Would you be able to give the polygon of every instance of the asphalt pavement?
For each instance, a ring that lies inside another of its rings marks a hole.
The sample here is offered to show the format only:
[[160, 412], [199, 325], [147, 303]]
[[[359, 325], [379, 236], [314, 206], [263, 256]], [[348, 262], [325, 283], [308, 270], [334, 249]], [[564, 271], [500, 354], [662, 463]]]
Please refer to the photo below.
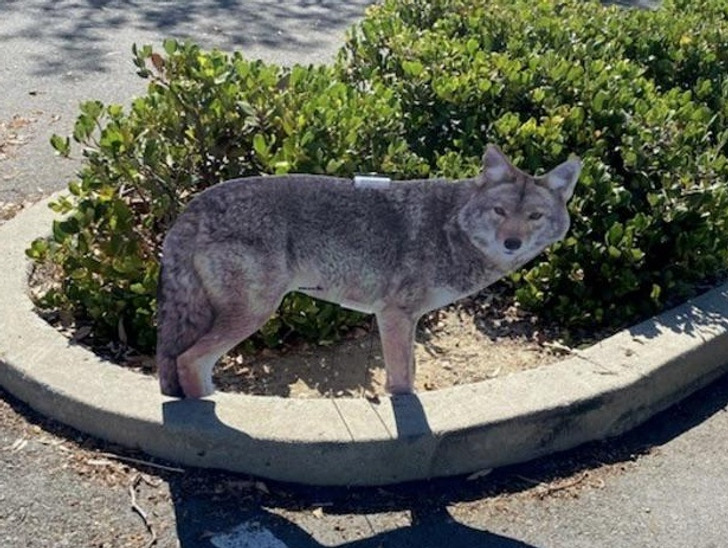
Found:
[[370, 0], [286, 0], [271, 2], [264, 0], [200, 0], [193, 2], [130, 0], [1, 0], [0, 7], [0, 122], [10, 123], [15, 116], [23, 120], [16, 129], [18, 136], [5, 150], [0, 179], [0, 202], [20, 199], [63, 188], [76, 169], [76, 163], [58, 161], [48, 143], [53, 132], [65, 135], [71, 132], [81, 101], [96, 99], [106, 103], [128, 104], [131, 98], [144, 92], [146, 81], [136, 76], [131, 55], [132, 44], [153, 44], [160, 49], [163, 38], [190, 39], [206, 48], [218, 48], [225, 51], [240, 50], [247, 56], [283, 65], [324, 63], [332, 60], [343, 40], [346, 29], [361, 17]]
[[[111, 447], [40, 417], [5, 392], [0, 392], [0, 545], [10, 547], [107, 547], [146, 546], [294, 548], [328, 546], [375, 547], [479, 546], [498, 547], [728, 547], [728, 379], [722, 379], [622, 438], [477, 477], [424, 482], [384, 489], [304, 489], [238, 475], [178, 468], [123, 448]], [[202, 0], [198, 2], [5, 0], [0, 6], [0, 136], [12, 135], [0, 152], [0, 202], [20, 201], [63, 188], [76, 164], [55, 158], [47, 142], [51, 133], [70, 133], [79, 101], [92, 98], [124, 103], [143, 90], [144, 82], [135, 76], [130, 55], [131, 43], [160, 43], [163, 37], [191, 38], [207, 47], [243, 49], [248, 55], [282, 63], [326, 62], [332, 58], [347, 26], [359, 18], [368, 2]]]
[[728, 378], [724, 378], [625, 436], [519, 466], [499, 470], [475, 479], [462, 478], [415, 483], [386, 488], [330, 489], [302, 488], [229, 473], [179, 468], [132, 451], [111, 447], [40, 417], [6, 393], [0, 392], [0, 545], [10, 547], [110, 547], [165, 546], [234, 548], [395, 547], [592, 548], [599, 547], [724, 548], [728, 534], [728, 472], [725, 441], [728, 430]]

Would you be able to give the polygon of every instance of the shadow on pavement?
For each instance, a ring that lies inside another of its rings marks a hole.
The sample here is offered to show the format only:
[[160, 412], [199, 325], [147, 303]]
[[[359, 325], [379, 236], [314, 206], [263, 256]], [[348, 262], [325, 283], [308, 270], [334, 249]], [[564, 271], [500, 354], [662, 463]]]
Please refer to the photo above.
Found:
[[333, 0], [291, 0], [271, 2], [264, 0], [201, 0], [193, 2], [163, 2], [147, 0], [81, 0], [72, 3], [53, 0], [4, 0], [0, 5], [0, 18], [5, 21], [0, 36], [0, 41], [20, 40], [36, 42], [48, 46], [48, 55], [35, 57], [31, 73], [38, 76], [66, 75], [71, 72], [83, 73], [104, 72], [108, 69], [108, 56], [130, 53], [109, 51], [108, 33], [124, 31], [134, 41], [143, 43], [149, 36], [188, 39], [222, 49], [245, 49], [255, 46], [302, 52], [320, 47], [322, 38], [342, 30], [361, 17], [370, 0], [352, 0], [345, 2]]
[[[234, 509], [230, 511], [226, 509], [217, 516], [225, 516], [224, 520], [216, 519], [215, 514], [207, 517], [207, 526], [213, 531], [228, 531], [207, 538], [217, 539], [217, 543], [206, 544], [194, 527], [188, 529], [183, 518], [178, 514], [180, 548], [201, 548], [205, 546], [257, 546], [268, 548], [323, 548], [332, 544], [319, 542], [305, 530], [289, 520], [263, 509], [259, 512]], [[534, 546], [511, 538], [466, 526], [453, 520], [444, 507], [435, 511], [424, 513], [414, 513], [412, 525], [377, 534], [364, 538], [336, 544], [337, 548], [440, 548], [445, 547], [460, 548], [486, 546], [490, 548], [535, 548]], [[198, 512], [192, 503], [182, 511], [188, 514]]]
[[[163, 512], [165, 504], [171, 504], [178, 537], [183, 547], [212, 547], [211, 534], [224, 534], [245, 523], [260, 523], [290, 547], [317, 547], [323, 545], [310, 534], [317, 530], [319, 538], [328, 529], [325, 545], [350, 547], [401, 546], [461, 546], [528, 547], [523, 542], [494, 533], [473, 528], [451, 519], [448, 511], [453, 505], [520, 493], [524, 496], [536, 487], [562, 481], [606, 465], [633, 461], [696, 426], [728, 406], [728, 375], [627, 434], [612, 440], [588, 444], [576, 450], [539, 459], [526, 464], [503, 468], [470, 482], [465, 478], [442, 479], [377, 488], [316, 488], [265, 481], [238, 474], [190, 468], [184, 474], [161, 471], [155, 467], [131, 464], [132, 469], [165, 480], [171, 495], [171, 502], [163, 502], [156, 512]], [[38, 415], [1, 389], [0, 396], [30, 423], [80, 444], [86, 449], [117, 452], [120, 456], [131, 455], [143, 460], [156, 463], [160, 461], [135, 452], [113, 447]], [[332, 532], [336, 520], [343, 524], [356, 521], [366, 524], [354, 538]], [[367, 527], [370, 522], [381, 523], [381, 515], [398, 514], [400, 518], [389, 523], [389, 527]], [[311, 517], [316, 509], [321, 509], [321, 517]], [[403, 526], [402, 514], [409, 516]]]
[[[84, 73], [108, 72], [110, 56], [129, 55], [128, 51], [113, 51], [107, 34], [125, 32], [131, 42], [144, 43], [152, 37], [156, 41], [164, 37], [193, 40], [208, 48], [216, 47], [227, 50], [261, 47], [275, 50], [305, 52], [319, 48], [322, 41], [361, 18], [365, 8], [374, 0], [278, 0], [200, 0], [193, 2], [183, 2], [144, 0], [79, 0], [75, 3], [52, 0], [3, 0], [0, 4], [0, 17], [4, 22], [0, 35], [0, 42], [9, 43], [17, 40], [20, 49], [24, 40], [47, 46], [46, 53], [30, 56], [31, 65], [28, 69], [33, 76], [77, 77]], [[653, 8], [659, 6], [659, 0], [602, 0], [606, 5], [611, 3], [630, 7]]]
[[[188, 475], [167, 477], [173, 497], [178, 533], [182, 547], [215, 546], [203, 543], [206, 530], [218, 533], [233, 532], [245, 523], [263, 527], [289, 547], [309, 547], [334, 546], [350, 548], [377, 547], [481, 546], [511, 548], [532, 546], [519, 540], [470, 527], [453, 519], [447, 508], [455, 504], [526, 492], [537, 486], [565, 480], [601, 466], [633, 461], [696, 426], [728, 405], [728, 375], [629, 433], [613, 440], [588, 444], [576, 450], [497, 470], [480, 479], [451, 478], [376, 488], [317, 488], [258, 481], [253, 478], [242, 480], [242, 476], [211, 471], [191, 471]], [[383, 533], [380, 526], [363, 531], [361, 539], [322, 544], [308, 532], [333, 529], [332, 520], [359, 520], [394, 512], [409, 514], [410, 524], [403, 526], [399, 524]], [[322, 509], [318, 518], [309, 517], [317, 508]], [[241, 481], [246, 487], [240, 490]]]

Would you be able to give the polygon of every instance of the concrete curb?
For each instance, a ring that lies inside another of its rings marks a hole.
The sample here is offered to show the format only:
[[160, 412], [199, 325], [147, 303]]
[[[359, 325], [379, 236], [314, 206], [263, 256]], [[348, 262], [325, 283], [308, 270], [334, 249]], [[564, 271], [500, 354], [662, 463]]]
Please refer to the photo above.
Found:
[[480, 383], [407, 397], [383, 398], [378, 405], [362, 399], [330, 399], [300, 400], [219, 393], [204, 401], [176, 401], [160, 396], [156, 380], [120, 368], [71, 343], [36, 315], [27, 293], [28, 262], [23, 251], [33, 238], [48, 233], [54, 213], [46, 207], [47, 200], [31, 207], [0, 228], [0, 385], [38, 411], [92, 435], [186, 465], [226, 469], [278, 480], [321, 485], [378, 485], [466, 473], [517, 463], [627, 431], [728, 371], [728, 283], [659, 316], [624, 331], [558, 364]]

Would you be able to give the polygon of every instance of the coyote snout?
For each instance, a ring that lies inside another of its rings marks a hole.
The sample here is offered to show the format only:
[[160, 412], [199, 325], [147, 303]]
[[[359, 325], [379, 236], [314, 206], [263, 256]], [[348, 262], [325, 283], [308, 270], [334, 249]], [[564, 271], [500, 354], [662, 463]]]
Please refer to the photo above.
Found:
[[513, 253], [520, 248], [522, 244], [522, 239], [515, 237], [507, 237], [503, 242], [504, 247], [506, 248], [507, 252]]
[[412, 392], [414, 380], [413, 344], [417, 319], [425, 313], [483, 289], [523, 264], [566, 234], [570, 222], [566, 206], [573, 192], [582, 165], [576, 159], [569, 160], [539, 178], [515, 169], [495, 145], [486, 148], [483, 171], [475, 178], [449, 182], [442, 180], [419, 180], [380, 185], [356, 186], [352, 180], [320, 176], [255, 177], [226, 182], [206, 190], [193, 200], [171, 229], [164, 242], [158, 301], [158, 338], [157, 357], [162, 393], [179, 397], [203, 397], [213, 392], [212, 369], [218, 358], [259, 329], [275, 311], [285, 294], [295, 290], [377, 316], [387, 374], [387, 390], [393, 393]]

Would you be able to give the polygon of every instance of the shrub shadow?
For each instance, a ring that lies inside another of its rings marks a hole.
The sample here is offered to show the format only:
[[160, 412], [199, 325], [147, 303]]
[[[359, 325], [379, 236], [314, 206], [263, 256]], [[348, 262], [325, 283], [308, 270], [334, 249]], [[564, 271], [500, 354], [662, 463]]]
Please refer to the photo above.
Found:
[[360, 17], [371, 0], [356, 0], [345, 2], [330, 0], [291, 0], [272, 2], [261, 0], [203, 0], [195, 2], [149, 2], [141, 0], [82, 0], [71, 5], [53, 0], [32, 0], [27, 2], [5, 1], [0, 6], [0, 18], [13, 23], [0, 30], [0, 41], [16, 40], [31, 41], [48, 46], [52, 54], [31, 56], [30, 73], [38, 76], [65, 75], [71, 72], [106, 72], [109, 68], [109, 56], [127, 52], [112, 51], [113, 42], [107, 40], [110, 33], [126, 32], [142, 41], [150, 36], [192, 40], [206, 47], [228, 50], [261, 47], [303, 53], [321, 47], [321, 41], [334, 32], [340, 32]]
[[[70, 5], [52, 0], [5, 0], [0, 6], [0, 18], [12, 23], [0, 30], [0, 39], [31, 41], [48, 46], [49, 54], [30, 55], [30, 73], [37, 76], [63, 76], [75, 72], [108, 72], [109, 57], [121, 53], [110, 49], [109, 34], [128, 31], [143, 41], [151, 35], [192, 40], [209, 48], [215, 47], [227, 50], [261, 47], [287, 51], [306, 52], [320, 47], [321, 41], [334, 32], [340, 32], [362, 16], [366, 7], [374, 2], [370, 0], [351, 0], [347, 2], [332, 0], [290, 0], [274, 2], [263, 0], [202, 0], [195, 2], [151, 2], [140, 0], [81, 0]], [[603, 0], [603, 4], [615, 4], [627, 7], [652, 8], [659, 6], [658, 0]]]
[[728, 330], [728, 286], [722, 286], [668, 310], [661, 315], [647, 320], [628, 328], [628, 332], [634, 337], [652, 339], [667, 331], [701, 337], [702, 334], [710, 333], [716, 330], [723, 331]]
[[[255, 395], [290, 397], [297, 396], [295, 386], [303, 384], [307, 391], [315, 391], [318, 397], [359, 397], [381, 391], [381, 387], [375, 384], [375, 373], [384, 367], [378, 333], [373, 326], [360, 338], [340, 341], [330, 346], [304, 345], [294, 345], [281, 351], [262, 351], [252, 355], [240, 354], [238, 358], [226, 358], [215, 370], [215, 382], [220, 389]], [[226, 366], [231, 361], [239, 363]]]

